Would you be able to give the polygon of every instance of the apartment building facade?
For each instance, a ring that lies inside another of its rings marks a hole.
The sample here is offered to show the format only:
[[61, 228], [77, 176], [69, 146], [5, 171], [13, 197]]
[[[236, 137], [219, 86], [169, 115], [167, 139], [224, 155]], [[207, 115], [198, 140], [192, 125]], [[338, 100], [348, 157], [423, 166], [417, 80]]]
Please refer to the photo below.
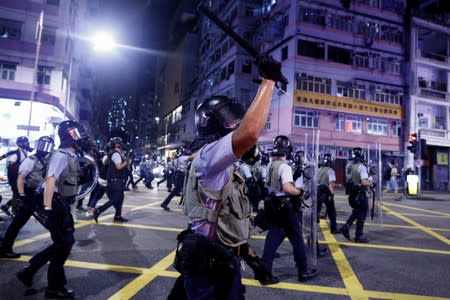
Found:
[[[92, 86], [92, 73], [86, 60], [85, 52], [87, 47], [79, 40], [74, 38], [75, 34], [86, 31], [89, 24], [90, 10], [96, 2], [83, 0], [77, 1], [43, 0], [5, 0], [0, 3], [0, 104], [1, 111], [0, 124], [0, 134], [7, 144], [13, 144], [17, 136], [28, 135], [32, 142], [42, 135], [53, 135], [57, 124], [64, 119], [71, 118], [85, 123], [89, 122], [90, 101]], [[37, 56], [37, 24], [42, 14], [43, 18], [40, 50]], [[30, 101], [34, 89], [34, 101]], [[34, 84], [34, 75], [36, 71], [36, 84]]]

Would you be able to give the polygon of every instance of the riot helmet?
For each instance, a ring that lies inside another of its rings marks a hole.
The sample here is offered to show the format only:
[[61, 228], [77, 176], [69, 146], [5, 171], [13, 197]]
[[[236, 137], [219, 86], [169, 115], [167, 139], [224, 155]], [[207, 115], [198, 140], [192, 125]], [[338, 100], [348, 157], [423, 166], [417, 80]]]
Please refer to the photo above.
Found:
[[109, 146], [112, 152], [116, 147], [120, 147], [122, 150], [124, 147], [124, 146], [122, 138], [118, 137], [112, 137], [109, 142]]
[[331, 167], [333, 162], [331, 155], [332, 154], [327, 153], [325, 154], [324, 155], [322, 159], [322, 165], [325, 166]]
[[197, 135], [192, 147], [195, 150], [206, 144], [219, 139], [237, 128], [244, 114], [244, 110], [241, 104], [225, 96], [213, 96], [206, 99], [201, 103], [198, 106], [195, 113], [195, 123], [197, 130]]
[[250, 165], [254, 165], [257, 161], [259, 161], [261, 157], [259, 149], [259, 147], [255, 144], [241, 156], [241, 161]]
[[261, 152], [261, 164], [266, 165], [268, 165], [269, 161], [270, 163], [270, 158], [268, 154], [264, 152]]
[[25, 136], [21, 136], [16, 139], [16, 145], [22, 149], [26, 151], [32, 151], [32, 148], [30, 147], [28, 138]]
[[278, 135], [273, 141], [273, 149], [271, 155], [274, 156], [284, 156], [288, 157], [292, 154], [293, 148], [292, 143], [288, 137], [284, 135]]
[[58, 134], [60, 141], [62, 147], [72, 147], [76, 150], [80, 150], [85, 153], [89, 152], [91, 145], [91, 143], [84, 127], [77, 122], [72, 120], [67, 120], [60, 123], [58, 127]]
[[358, 147], [356, 147], [352, 149], [352, 154], [351, 152], [352, 159], [356, 162], [363, 162], [363, 152], [362, 148]]
[[293, 158], [293, 161], [296, 166], [303, 166], [304, 162], [304, 151], [296, 151]]
[[36, 143], [36, 147], [35, 147], [37, 155], [41, 156], [45, 156], [53, 151], [54, 147], [54, 139], [49, 136], [41, 136]]

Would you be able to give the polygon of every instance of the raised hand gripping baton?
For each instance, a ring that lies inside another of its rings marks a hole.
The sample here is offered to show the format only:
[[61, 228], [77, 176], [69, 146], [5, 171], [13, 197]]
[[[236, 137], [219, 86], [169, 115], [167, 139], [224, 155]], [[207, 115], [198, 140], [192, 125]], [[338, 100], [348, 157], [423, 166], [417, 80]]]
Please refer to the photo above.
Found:
[[[213, 12], [207, 8], [204, 4], [200, 4], [197, 9], [201, 12], [207, 17], [215, 24], [224, 32], [228, 35], [239, 45], [250, 54], [253, 58], [257, 59], [261, 55], [259, 51], [257, 50], [240, 36], [231, 28], [226, 24]], [[280, 83], [288, 85], [288, 81], [286, 77], [282, 76]]]

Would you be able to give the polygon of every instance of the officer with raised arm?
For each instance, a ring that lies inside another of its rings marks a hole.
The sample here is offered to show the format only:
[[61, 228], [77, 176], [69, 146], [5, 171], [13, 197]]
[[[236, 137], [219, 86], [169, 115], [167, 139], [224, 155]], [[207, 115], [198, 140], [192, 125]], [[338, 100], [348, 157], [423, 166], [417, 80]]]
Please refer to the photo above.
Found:
[[244, 181], [235, 168], [235, 162], [256, 143], [267, 120], [274, 86], [282, 77], [280, 64], [268, 56], [262, 56], [256, 61], [263, 79], [253, 101], [243, 117], [243, 106], [226, 96], [213, 96], [206, 99], [198, 106], [195, 115], [195, 122], [197, 129], [197, 135], [191, 147], [195, 154], [188, 175], [184, 197], [186, 213], [189, 217], [193, 234], [183, 242], [184, 259], [183, 263], [184, 287], [188, 299], [244, 299], [244, 289], [241, 282], [240, 256], [248, 254], [247, 240], [250, 236], [250, 219], [251, 205], [243, 192]]

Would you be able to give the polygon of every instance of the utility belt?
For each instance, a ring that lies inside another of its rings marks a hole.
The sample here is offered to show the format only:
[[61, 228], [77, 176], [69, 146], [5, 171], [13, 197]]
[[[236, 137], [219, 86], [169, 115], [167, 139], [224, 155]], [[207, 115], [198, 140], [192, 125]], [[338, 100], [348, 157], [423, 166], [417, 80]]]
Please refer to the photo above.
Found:
[[232, 278], [235, 273], [236, 269], [234, 262], [235, 257], [243, 251], [243, 246], [237, 247], [228, 247], [216, 242], [209, 241], [207, 238], [201, 235], [195, 234], [189, 229], [187, 229], [180, 233], [177, 237], [178, 242], [175, 256], [174, 265], [175, 269], [184, 275], [206, 275], [214, 281], [224, 280]]
[[[74, 204], [75, 200], [75, 195], [66, 197], [64, 197], [58, 192], [54, 192], [53, 197], [53, 202], [58, 201], [63, 204], [66, 205], [70, 205]], [[38, 204], [43, 206], [43, 200], [44, 188], [42, 187], [38, 187], [35, 191], [35, 197], [33, 197], [37, 200]]]
[[283, 226], [287, 220], [288, 217], [291, 210], [294, 209], [301, 211], [301, 205], [295, 204], [294, 203], [292, 198], [286, 195], [281, 196], [269, 195], [264, 201], [264, 209], [266, 218], [268, 223], [273, 224], [280, 226]]

